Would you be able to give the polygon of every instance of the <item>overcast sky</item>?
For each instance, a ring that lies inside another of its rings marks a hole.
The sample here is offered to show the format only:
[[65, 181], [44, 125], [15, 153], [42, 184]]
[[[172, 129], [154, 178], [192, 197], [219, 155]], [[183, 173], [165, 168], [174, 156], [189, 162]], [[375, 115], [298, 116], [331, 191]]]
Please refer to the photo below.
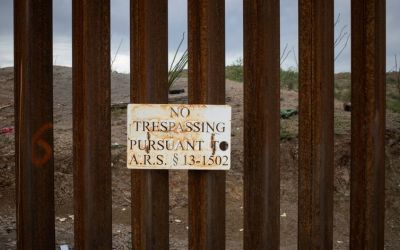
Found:
[[[129, 73], [129, 0], [111, 0], [111, 55], [114, 56], [121, 40], [122, 44], [112, 69], [125, 73]], [[58, 65], [71, 66], [71, 0], [54, 0], [53, 8], [54, 28], [54, 63]], [[230, 64], [243, 56], [243, 0], [226, 0], [226, 63]], [[13, 0], [0, 0], [0, 67], [13, 65], [13, 5]], [[298, 40], [298, 11], [297, 0], [281, 0], [281, 53], [286, 46], [297, 54]], [[387, 69], [391, 70], [394, 65], [394, 54], [400, 55], [400, 0], [387, 0]], [[169, 0], [169, 54], [171, 59], [177, 47], [183, 32], [187, 32], [187, 0]], [[340, 22], [335, 26], [336, 38], [342, 29], [345, 32], [350, 32], [350, 0], [335, 0], [335, 18], [340, 12]], [[335, 61], [335, 72], [350, 71], [350, 42], [339, 58]], [[295, 54], [291, 52], [283, 64], [283, 68], [296, 67]], [[336, 47], [336, 55], [346, 41], [345, 37], [340, 45]], [[186, 49], [187, 40], [184, 45]]]

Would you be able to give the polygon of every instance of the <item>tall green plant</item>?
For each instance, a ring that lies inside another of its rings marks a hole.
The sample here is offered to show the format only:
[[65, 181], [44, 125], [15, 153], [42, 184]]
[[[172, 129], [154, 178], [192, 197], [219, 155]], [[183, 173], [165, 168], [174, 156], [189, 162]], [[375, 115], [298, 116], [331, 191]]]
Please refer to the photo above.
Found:
[[112, 61], [111, 62], [111, 70], [114, 71], [113, 69], [113, 65], [116, 60], [117, 57], [120, 49], [123, 42], [123, 39], [121, 39], [118, 47]]
[[170, 89], [171, 87], [176, 80], [181, 74], [188, 63], [188, 50], [186, 49], [182, 56], [179, 59], [175, 64], [177, 57], [179, 51], [185, 38], [185, 33], [183, 33], [183, 36], [174, 55], [174, 57], [171, 63], [168, 74], [168, 85]]

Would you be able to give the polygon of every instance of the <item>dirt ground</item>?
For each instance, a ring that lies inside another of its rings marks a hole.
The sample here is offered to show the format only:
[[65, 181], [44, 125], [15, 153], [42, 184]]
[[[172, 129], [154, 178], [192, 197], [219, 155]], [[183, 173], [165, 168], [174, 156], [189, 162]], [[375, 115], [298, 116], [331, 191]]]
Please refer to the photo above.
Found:
[[[72, 141], [72, 85], [71, 69], [64, 67], [54, 67], [54, 74], [55, 181], [56, 219], [56, 245], [67, 244], [73, 247], [73, 204]], [[232, 169], [227, 172], [226, 187], [226, 235], [227, 249], [242, 249], [243, 225], [243, 84], [227, 80], [226, 85], [226, 102], [233, 107], [232, 141]], [[126, 167], [126, 109], [117, 109], [112, 111], [112, 160], [113, 222], [113, 245], [115, 249], [130, 249], [130, 172]], [[349, 212], [350, 192], [349, 188], [350, 158], [350, 113], [343, 111], [341, 102], [335, 101], [335, 145], [334, 242], [334, 249], [347, 249], [349, 245]], [[281, 249], [296, 249], [297, 237], [297, 173], [298, 145], [297, 133], [298, 117], [294, 116], [289, 119], [281, 121], [282, 129], [281, 152]], [[386, 131], [386, 192], [385, 249], [400, 249], [400, 114], [388, 112]], [[16, 249], [14, 154], [14, 132], [0, 134], [0, 249]], [[188, 220], [187, 183], [187, 171], [170, 171], [170, 249], [187, 249]], [[13, 68], [1, 68], [0, 73], [0, 128], [13, 127]], [[112, 73], [112, 103], [129, 102], [129, 75]], [[298, 108], [298, 96], [296, 91], [281, 90], [281, 108]], [[170, 102], [178, 103], [188, 101], [184, 94], [170, 98]], [[180, 78], [176, 84], [177, 88], [186, 88], [187, 78]]]

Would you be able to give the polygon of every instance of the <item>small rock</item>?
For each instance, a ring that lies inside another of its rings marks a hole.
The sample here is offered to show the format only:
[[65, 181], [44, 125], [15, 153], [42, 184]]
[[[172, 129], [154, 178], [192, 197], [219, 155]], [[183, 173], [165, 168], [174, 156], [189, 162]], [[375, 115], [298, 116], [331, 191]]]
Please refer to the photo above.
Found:
[[347, 102], [349, 103], [343, 103], [343, 110], [347, 112], [351, 112], [352, 107], [351, 104], [352, 103]]

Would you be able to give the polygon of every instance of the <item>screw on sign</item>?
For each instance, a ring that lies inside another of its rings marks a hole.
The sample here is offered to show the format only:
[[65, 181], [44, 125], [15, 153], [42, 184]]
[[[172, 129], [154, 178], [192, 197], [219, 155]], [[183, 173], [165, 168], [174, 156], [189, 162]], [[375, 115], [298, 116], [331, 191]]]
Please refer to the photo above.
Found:
[[51, 130], [54, 126], [50, 123], [46, 123], [37, 130], [34, 134], [32, 138], [32, 162], [35, 166], [40, 167], [47, 163], [50, 159], [51, 159], [53, 150], [46, 140], [43, 137], [47, 131]]

